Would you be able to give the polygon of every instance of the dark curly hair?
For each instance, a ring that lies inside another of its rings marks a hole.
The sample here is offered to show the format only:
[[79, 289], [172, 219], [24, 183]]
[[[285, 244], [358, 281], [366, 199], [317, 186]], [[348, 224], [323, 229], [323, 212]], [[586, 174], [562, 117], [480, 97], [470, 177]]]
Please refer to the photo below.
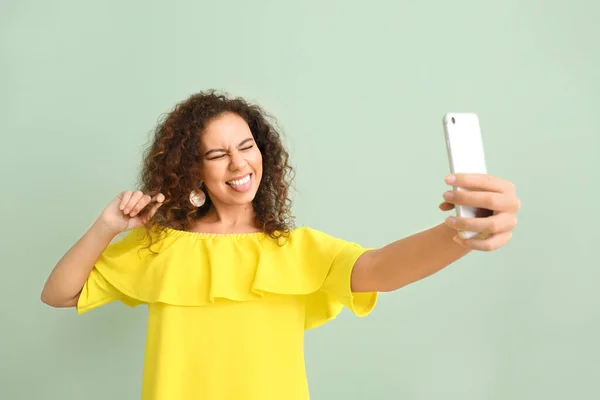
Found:
[[280, 134], [275, 127], [275, 119], [269, 115], [258, 105], [252, 104], [240, 97], [233, 98], [214, 89], [192, 95], [176, 105], [156, 127], [149, 147], [145, 150], [140, 177], [140, 191], [151, 196], [161, 193], [166, 197], [163, 204], [146, 224], [147, 232], [165, 227], [188, 231], [194, 221], [207, 213], [212, 203], [207, 194], [205, 204], [198, 209], [189, 203], [189, 195], [192, 190], [198, 190], [201, 167], [200, 136], [210, 122], [225, 113], [235, 113], [246, 121], [262, 154], [263, 164], [263, 176], [253, 203], [257, 223], [265, 233], [275, 239], [288, 236], [289, 232], [292, 227], [291, 202], [289, 194], [294, 172], [289, 163], [289, 155], [282, 143]]

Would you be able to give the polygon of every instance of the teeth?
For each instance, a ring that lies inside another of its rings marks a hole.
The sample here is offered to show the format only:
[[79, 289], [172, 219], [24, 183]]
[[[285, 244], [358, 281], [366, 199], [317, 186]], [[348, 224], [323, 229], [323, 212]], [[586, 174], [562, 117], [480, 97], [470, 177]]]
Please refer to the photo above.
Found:
[[250, 175], [246, 175], [244, 178], [237, 180], [228, 181], [229, 184], [234, 185], [242, 185], [250, 181]]

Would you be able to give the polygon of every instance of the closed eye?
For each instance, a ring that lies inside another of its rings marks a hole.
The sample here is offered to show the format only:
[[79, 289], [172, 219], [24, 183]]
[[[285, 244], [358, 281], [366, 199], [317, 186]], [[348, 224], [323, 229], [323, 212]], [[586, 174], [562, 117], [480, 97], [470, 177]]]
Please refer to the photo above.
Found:
[[[226, 151], [223, 149], [213, 149], [207, 152], [206, 152], [204, 156], [209, 160], [215, 160], [220, 159], [226, 156]], [[248, 143], [249, 142], [253, 142], [253, 138], [248, 138], [244, 140], [237, 146], [242, 146]], [[246, 151], [251, 149], [254, 147], [255, 143], [253, 143], [249, 145], [240, 149], [242, 151]], [[223, 153], [219, 155], [211, 158], [208, 158], [208, 156], [213, 153]]]
[[213, 160], [220, 159], [226, 156], [226, 154], [221, 154], [221, 155], [209, 158], [207, 159], [209, 160]]
[[[220, 159], [226, 156], [226, 154], [221, 154], [221, 155], [209, 158], [207, 159], [210, 160], [215, 160]], [[253, 145], [251, 145], [244, 148], [240, 149], [242, 151], [246, 151], [251, 149], [255, 146]]]

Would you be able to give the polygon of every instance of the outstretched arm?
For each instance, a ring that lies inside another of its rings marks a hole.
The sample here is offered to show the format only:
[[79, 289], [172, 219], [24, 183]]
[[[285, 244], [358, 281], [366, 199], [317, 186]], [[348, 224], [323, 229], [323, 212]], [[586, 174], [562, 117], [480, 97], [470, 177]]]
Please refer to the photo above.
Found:
[[[449, 191], [444, 194], [445, 202], [439, 207], [446, 211], [457, 205], [467, 205], [492, 210], [494, 214], [484, 218], [468, 218], [450, 217], [442, 224], [391, 243], [378, 249], [367, 252], [359, 258], [354, 268], [352, 278], [352, 290], [358, 292], [381, 291], [379, 292], [393, 291], [436, 273], [474, 250], [491, 251], [502, 247], [509, 242], [517, 222], [516, 215], [520, 207], [520, 201], [516, 194], [513, 183], [485, 174], [455, 174], [452, 182], [452, 176], [447, 178], [446, 183], [467, 189], [470, 191]], [[464, 240], [457, 235], [459, 229], [483, 233], [483, 237]]]

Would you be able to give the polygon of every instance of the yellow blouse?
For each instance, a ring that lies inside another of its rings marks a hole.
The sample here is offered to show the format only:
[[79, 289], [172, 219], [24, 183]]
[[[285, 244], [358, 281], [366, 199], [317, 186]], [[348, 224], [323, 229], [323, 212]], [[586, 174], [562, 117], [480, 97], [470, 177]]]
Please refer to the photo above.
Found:
[[84, 286], [77, 305], [79, 314], [116, 300], [129, 306], [148, 305], [148, 320], [142, 391], [142, 400], [241, 400], [305, 400], [309, 398], [304, 359], [304, 330], [315, 328], [336, 317], [344, 306], [360, 317], [370, 314], [375, 305], [378, 293], [352, 293], [350, 285], [351, 271], [356, 260], [367, 249], [307, 227], [293, 229], [282, 247], [265, 233], [225, 234], [194, 233], [167, 228], [166, 236], [152, 242], [151, 252], [144, 248], [146, 239], [143, 228], [131, 230], [123, 239], [111, 243], [96, 264]]

